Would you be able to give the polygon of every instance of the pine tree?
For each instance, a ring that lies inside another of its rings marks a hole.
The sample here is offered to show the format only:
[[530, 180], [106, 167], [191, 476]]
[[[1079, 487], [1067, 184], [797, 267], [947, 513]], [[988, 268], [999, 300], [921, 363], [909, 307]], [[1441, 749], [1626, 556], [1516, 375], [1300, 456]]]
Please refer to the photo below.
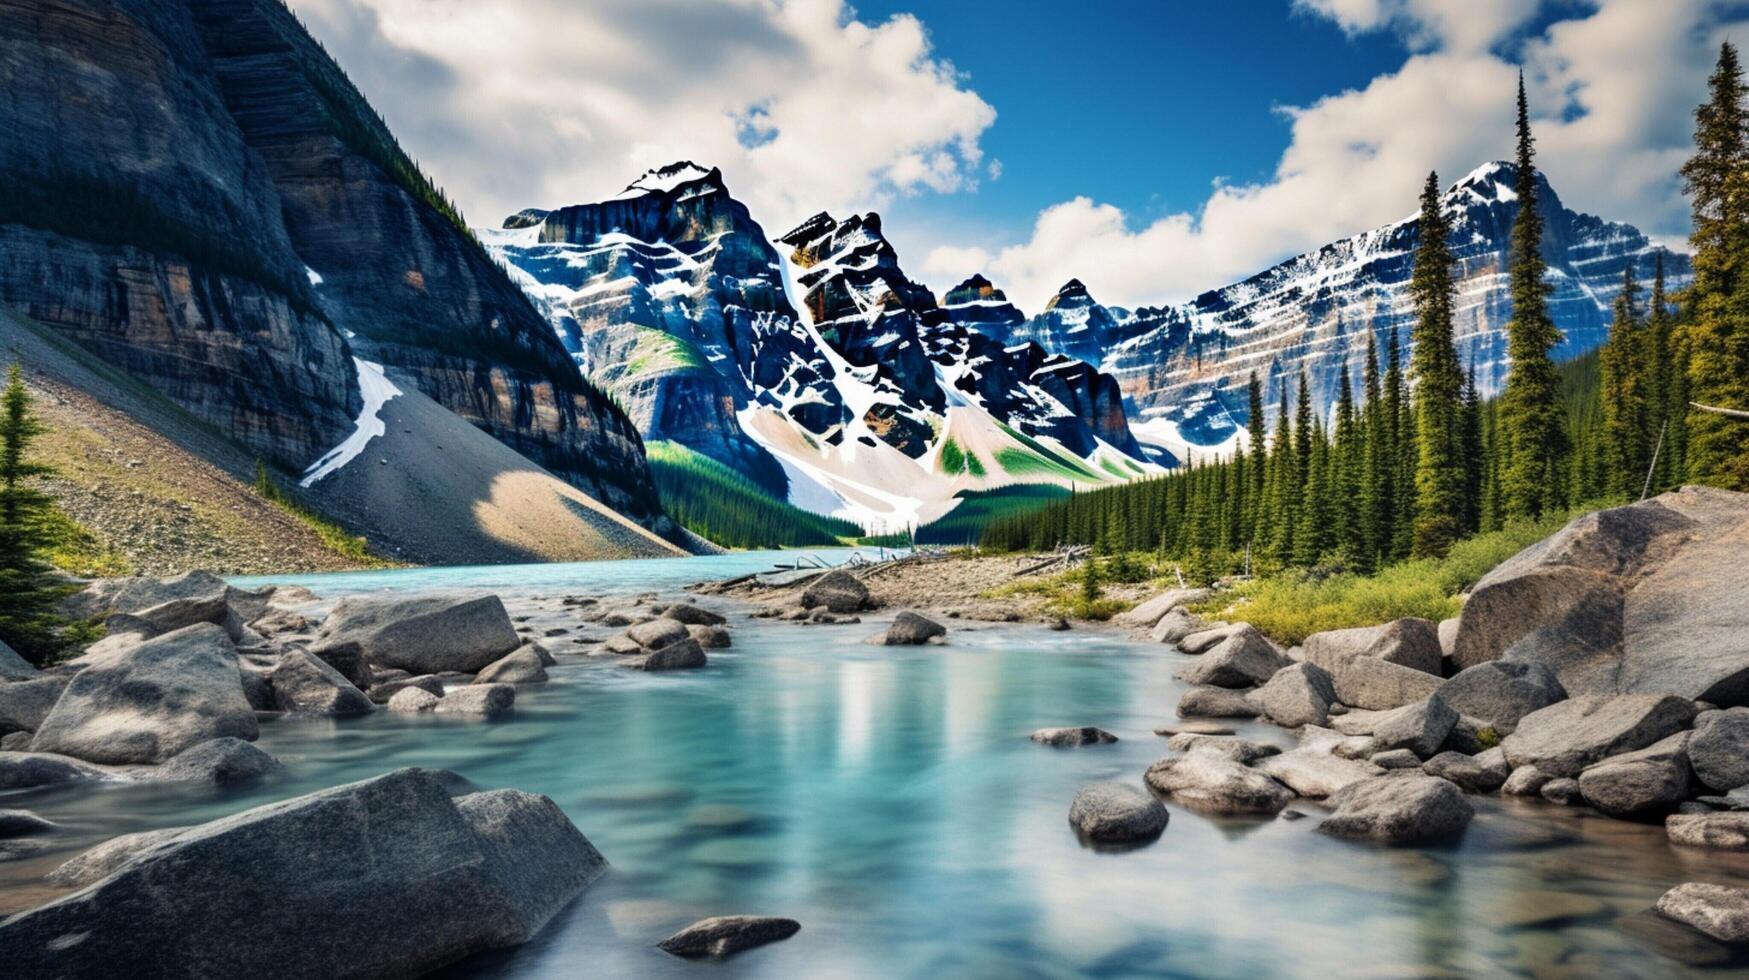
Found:
[[1474, 359], [1465, 375], [1460, 432], [1464, 473], [1464, 488], [1463, 535], [1474, 534], [1482, 528], [1482, 503], [1486, 464], [1481, 401], [1475, 375]]
[[1502, 398], [1499, 438], [1505, 453], [1502, 480], [1506, 504], [1510, 515], [1536, 517], [1565, 505], [1569, 450], [1560, 380], [1550, 354], [1561, 335], [1548, 313], [1546, 267], [1541, 251], [1542, 217], [1538, 207], [1533, 137], [1529, 126], [1528, 105], [1521, 71], [1518, 85], [1517, 118], [1516, 190], [1519, 208], [1512, 232], [1509, 286], [1513, 312], [1507, 328], [1511, 368]]
[[1361, 529], [1364, 548], [1356, 563], [1360, 570], [1369, 571], [1375, 567], [1383, 554], [1388, 536], [1390, 505], [1389, 495], [1388, 448], [1376, 337], [1369, 332], [1363, 378], [1364, 402], [1362, 406], [1363, 454]]
[[1383, 426], [1386, 433], [1383, 463], [1388, 472], [1389, 501], [1381, 561], [1386, 564], [1409, 555], [1412, 539], [1414, 507], [1413, 473], [1415, 456], [1413, 414], [1402, 363], [1398, 332], [1393, 328], [1387, 350], [1387, 363], [1384, 382]]
[[1660, 251], [1656, 254], [1653, 284], [1648, 302], [1645, 331], [1649, 372], [1647, 387], [1650, 416], [1647, 422], [1647, 432], [1651, 435], [1654, 455], [1651, 490], [1661, 491], [1676, 485], [1673, 449], [1677, 439], [1671, 428], [1685, 421], [1686, 405], [1674, 400], [1677, 390], [1675, 344], [1666, 290], [1664, 253]]
[[[1745, 82], [1735, 46], [1724, 42], [1709, 84], [1710, 99], [1696, 110], [1695, 155], [1682, 168], [1686, 191], [1691, 197], [1694, 282], [1689, 291], [1684, 337], [1689, 395], [1695, 403], [1732, 410], [1749, 411], [1749, 279], [1744, 267], [1749, 261], [1749, 137], [1745, 130]], [[1689, 480], [1733, 489], [1749, 491], [1749, 423], [1712, 412], [1695, 410], [1688, 412], [1684, 463]]]
[[1333, 530], [1333, 544], [1349, 566], [1358, 566], [1364, 562], [1365, 541], [1363, 533], [1361, 485], [1364, 462], [1364, 448], [1348, 365], [1344, 363], [1339, 391], [1331, 483]]
[[32, 480], [52, 471], [29, 459], [31, 443], [43, 430], [30, 408], [30, 396], [24, 385], [20, 368], [13, 364], [0, 403], [0, 638], [25, 658], [42, 664], [60, 648], [54, 605], [63, 592], [44, 557], [48, 542], [43, 520], [51, 505], [48, 497], [32, 485]]
[[1418, 226], [1419, 239], [1409, 291], [1417, 309], [1411, 366], [1415, 387], [1416, 460], [1414, 473], [1415, 516], [1412, 522], [1412, 555], [1441, 558], [1464, 531], [1465, 479], [1462, 440], [1462, 376], [1452, 336], [1455, 287], [1449, 243], [1450, 227], [1441, 206], [1437, 173], [1430, 173], [1423, 188]]
[[[1315, 566], [1328, 550], [1331, 542], [1331, 490], [1329, 482], [1329, 441], [1320, 424], [1306, 441], [1306, 464], [1307, 481], [1298, 524], [1294, 538], [1293, 563], [1303, 567]], [[1316, 425], [1308, 421], [1308, 430]]]
[[1277, 560], [1283, 563], [1291, 562], [1295, 527], [1298, 518], [1301, 487], [1298, 465], [1295, 458], [1295, 440], [1285, 384], [1281, 396], [1276, 430], [1275, 447], [1270, 466], [1273, 487], [1271, 516], [1273, 527], [1271, 551]]
[[1255, 538], [1255, 525], [1260, 522], [1267, 475], [1266, 421], [1264, 417], [1263, 386], [1254, 370], [1249, 379], [1247, 392], [1249, 449], [1252, 461], [1249, 477], [1248, 504], [1246, 544]]
[[1614, 315], [1609, 337], [1600, 354], [1602, 429], [1596, 458], [1587, 461], [1601, 470], [1598, 476], [1580, 482], [1584, 489], [1600, 488], [1609, 496], [1620, 499], [1636, 496], [1643, 484], [1652, 447], [1647, 437], [1646, 377], [1649, 359], [1643, 348], [1636, 300], [1638, 292], [1631, 260], [1625, 266], [1622, 288], [1614, 304]]

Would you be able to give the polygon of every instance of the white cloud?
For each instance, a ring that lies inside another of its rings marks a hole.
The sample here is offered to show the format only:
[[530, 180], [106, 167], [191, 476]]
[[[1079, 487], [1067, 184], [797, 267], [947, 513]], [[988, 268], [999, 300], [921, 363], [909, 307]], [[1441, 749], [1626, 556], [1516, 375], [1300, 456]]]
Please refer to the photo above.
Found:
[[488, 224], [516, 209], [605, 199], [650, 167], [686, 158], [722, 168], [733, 190], [767, 223], [795, 222], [820, 209], [863, 207], [896, 194], [968, 190], [985, 171], [979, 141], [996, 114], [932, 49], [921, 22], [903, 14], [876, 25], [860, 21], [842, 0], [610, 0], [585, 4], [558, 0], [291, 0], [296, 11], [344, 65], [413, 154], [455, 195], [474, 223]]
[[[1720, 39], [1726, 30], [1709, 0], [1606, 0], [1527, 39], [1512, 37], [1533, 5], [1439, 0], [1301, 0], [1301, 7], [1330, 16], [1349, 31], [1400, 29], [1426, 45], [1394, 72], [1303, 107], [1284, 109], [1291, 121], [1291, 140], [1270, 180], [1248, 185], [1218, 184], [1197, 212], [1167, 215], [1140, 227], [1118, 208], [1080, 197], [1044, 209], [1025, 242], [972, 248], [962, 242], [933, 249], [923, 267], [932, 284], [944, 285], [970, 272], [974, 261], [1028, 311], [1036, 311], [1065, 279], [1078, 276], [1104, 302], [1133, 306], [1179, 300], [1252, 274], [1287, 256], [1408, 215], [1429, 169], [1449, 183], [1485, 161], [1510, 157], [1516, 65], [1496, 51], [1510, 42], [1525, 65], [1542, 167], [1567, 206], [1633, 224], [1672, 241], [1687, 233], [1687, 211], [1675, 170], [1689, 153], [1689, 126]], [[1485, 31], [1451, 13], [1474, 10]]]

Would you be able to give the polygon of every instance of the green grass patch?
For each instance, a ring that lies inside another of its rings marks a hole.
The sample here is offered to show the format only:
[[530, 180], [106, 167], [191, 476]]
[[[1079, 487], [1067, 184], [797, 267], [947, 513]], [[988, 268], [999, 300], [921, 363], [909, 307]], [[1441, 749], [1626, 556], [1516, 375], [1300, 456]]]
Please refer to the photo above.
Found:
[[1069, 490], [1053, 484], [1014, 484], [985, 491], [972, 490], [962, 491], [956, 495], [962, 501], [943, 517], [919, 529], [916, 537], [921, 544], [968, 544], [977, 542], [990, 522], [1002, 517], [1029, 512], [1069, 496]]
[[124, 554], [109, 547], [87, 528], [57, 507], [50, 507], [44, 514], [43, 523], [47, 544], [45, 558], [56, 567], [77, 576], [93, 578], [130, 576], [135, 571], [132, 563]]
[[257, 494], [306, 525], [314, 531], [325, 547], [336, 554], [363, 567], [376, 568], [397, 567], [396, 563], [388, 561], [371, 551], [365, 538], [355, 535], [292, 498], [273, 480], [263, 464], [258, 462], [255, 482], [253, 488]]
[[966, 471], [966, 455], [954, 439], [950, 438], [943, 443], [938, 457], [940, 471], [947, 474], [958, 474]]
[[725, 464], [672, 441], [653, 441], [644, 446], [664, 511], [688, 529], [726, 548], [834, 546], [857, 538], [863, 530], [853, 522], [812, 513], [781, 500]]
[[708, 366], [704, 357], [692, 343], [664, 331], [640, 326], [634, 349], [624, 369], [624, 377], [634, 378], [657, 371], [680, 370], [703, 370]]
[[1080, 461], [1057, 453], [1026, 434], [1005, 424], [1000, 424], [1001, 430], [1017, 441], [1036, 458], [1029, 458], [1027, 453], [1009, 447], [997, 452], [997, 462], [1012, 474], [1027, 473], [1048, 473], [1099, 482], [1100, 477]]
[[[1409, 560], [1367, 576], [1339, 574], [1322, 577], [1296, 570], [1242, 584], [1220, 593], [1192, 610], [1205, 616], [1246, 621], [1281, 644], [1296, 645], [1315, 632], [1379, 624], [1407, 616], [1439, 621], [1457, 615], [1462, 605], [1460, 594], [1505, 560], [1556, 531], [1570, 519], [1566, 513], [1535, 521], [1516, 522], [1500, 531], [1479, 535], [1457, 543], [1445, 558]], [[1591, 508], [1578, 508], [1573, 515]]]

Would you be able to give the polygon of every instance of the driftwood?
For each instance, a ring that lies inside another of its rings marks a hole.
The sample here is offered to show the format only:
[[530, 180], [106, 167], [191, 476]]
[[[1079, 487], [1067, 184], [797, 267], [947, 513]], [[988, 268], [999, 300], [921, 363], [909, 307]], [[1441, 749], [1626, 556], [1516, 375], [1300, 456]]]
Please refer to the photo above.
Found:
[[1013, 577], [1021, 577], [1060, 567], [1067, 568], [1091, 555], [1091, 549], [1088, 545], [1064, 547], [1048, 558], [1015, 572]]

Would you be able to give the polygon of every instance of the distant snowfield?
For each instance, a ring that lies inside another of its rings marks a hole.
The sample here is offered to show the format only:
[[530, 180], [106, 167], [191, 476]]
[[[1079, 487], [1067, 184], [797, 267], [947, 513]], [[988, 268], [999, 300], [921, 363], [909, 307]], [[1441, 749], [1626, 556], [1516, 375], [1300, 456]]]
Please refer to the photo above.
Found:
[[1130, 429], [1137, 441], [1169, 451], [1184, 465], [1193, 460], [1199, 463], [1230, 459], [1246, 434], [1245, 429], [1236, 429], [1220, 442], [1208, 444], [1193, 441], [1184, 436], [1177, 421], [1161, 417], [1155, 417], [1142, 422], [1131, 421]]
[[386, 427], [380, 416], [381, 409], [391, 399], [402, 394], [401, 390], [387, 379], [382, 365], [354, 357], [360, 388], [364, 403], [353, 432], [342, 442], [310, 466], [298, 484], [307, 489], [330, 474], [341, 469], [362, 453], [369, 441], [385, 433]]

